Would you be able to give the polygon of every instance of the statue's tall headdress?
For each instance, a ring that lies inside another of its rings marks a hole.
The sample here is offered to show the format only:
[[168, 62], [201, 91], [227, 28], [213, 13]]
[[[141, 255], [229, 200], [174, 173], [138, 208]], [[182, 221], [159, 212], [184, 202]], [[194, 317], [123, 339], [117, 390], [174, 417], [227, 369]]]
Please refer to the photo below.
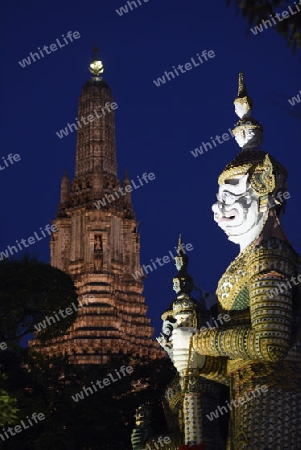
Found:
[[267, 207], [269, 200], [269, 194], [273, 199], [279, 191], [287, 190], [286, 180], [287, 176], [287, 171], [278, 161], [264, 151], [257, 149], [261, 142], [262, 132], [262, 127], [256, 120], [251, 117], [252, 109], [252, 100], [248, 95], [242, 72], [239, 72], [238, 93], [237, 97], [234, 101], [235, 111], [240, 118], [235, 127], [232, 131], [242, 150], [225, 168], [219, 177], [218, 182], [220, 185], [225, 183], [225, 180], [233, 178], [239, 175], [244, 175], [249, 174], [249, 181], [254, 191], [260, 198], [260, 210], [264, 211]]
[[184, 325], [189, 326], [197, 327], [202, 317], [207, 317], [206, 315], [207, 311], [205, 301], [199, 302], [192, 298], [191, 294], [194, 288], [194, 279], [189, 275], [187, 270], [188, 266], [188, 257], [185, 251], [181, 234], [179, 237], [177, 251], [177, 256], [175, 256], [175, 264], [178, 272], [176, 277], [173, 278], [174, 288], [173, 288], [177, 294], [177, 298], [172, 303], [167, 310], [163, 313], [161, 317], [163, 321], [173, 318], [182, 314], [190, 316], [190, 325]]

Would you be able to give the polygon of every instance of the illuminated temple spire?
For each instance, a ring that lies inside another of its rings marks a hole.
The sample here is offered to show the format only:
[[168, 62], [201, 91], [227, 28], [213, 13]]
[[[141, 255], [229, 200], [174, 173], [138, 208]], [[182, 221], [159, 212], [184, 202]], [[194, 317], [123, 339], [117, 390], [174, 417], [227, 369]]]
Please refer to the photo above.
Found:
[[[104, 70], [103, 64], [98, 55], [98, 50], [96, 46], [89, 69], [93, 76], [84, 85], [81, 92], [79, 102], [77, 119], [79, 123], [77, 133], [76, 168], [76, 177], [80, 178], [84, 177], [89, 178], [92, 173], [99, 167], [103, 171], [104, 179], [104, 183], [107, 176], [108, 185], [118, 189], [115, 132], [115, 110], [119, 107], [114, 101], [110, 87], [104, 79], [99, 76]], [[112, 193], [110, 189], [103, 192], [108, 195]]]
[[61, 200], [54, 224], [59, 230], [53, 234], [51, 242], [51, 265], [58, 268], [71, 275], [78, 292], [80, 302], [86, 305], [79, 310], [76, 321], [64, 336], [51, 344], [45, 352], [50, 354], [61, 353], [67, 355], [73, 364], [96, 364], [105, 363], [108, 359], [108, 352], [117, 353], [121, 351], [143, 356], [158, 357], [162, 354], [156, 342], [152, 341], [153, 329], [146, 314], [147, 309], [143, 294], [143, 280], [140, 275], [140, 239], [130, 193], [122, 193], [122, 186], [130, 184], [129, 176], [125, 177], [122, 185], [118, 177], [115, 138], [115, 124], [114, 111], [118, 105], [114, 102], [111, 89], [104, 79], [99, 76], [104, 70], [96, 49], [89, 69], [93, 76], [84, 84], [80, 94], [78, 109], [78, 119], [75, 167], [75, 174], [70, 187], [68, 174], [63, 175], [61, 186]]

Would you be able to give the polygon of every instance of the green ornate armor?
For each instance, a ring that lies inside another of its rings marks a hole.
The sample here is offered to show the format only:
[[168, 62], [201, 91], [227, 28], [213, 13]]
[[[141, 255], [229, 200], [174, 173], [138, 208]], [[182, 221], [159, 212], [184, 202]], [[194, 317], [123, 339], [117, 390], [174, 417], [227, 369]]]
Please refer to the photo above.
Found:
[[232, 262], [218, 284], [217, 293], [221, 306], [230, 313], [231, 320], [222, 327], [197, 333], [193, 339], [194, 349], [203, 355], [208, 355], [201, 375], [219, 381], [216, 367], [212, 368], [212, 359], [216, 360], [216, 365], [225, 369], [231, 388], [231, 396], [235, 399], [243, 397], [254, 390], [259, 385], [267, 386], [268, 391], [244, 404], [233, 408], [231, 420], [231, 434], [229, 438], [229, 449], [264, 449], [299, 450], [301, 446], [300, 421], [301, 401], [301, 355], [298, 340], [300, 309], [301, 300], [298, 279], [298, 256], [289, 244], [276, 238], [272, 238], [257, 245], [252, 244]]

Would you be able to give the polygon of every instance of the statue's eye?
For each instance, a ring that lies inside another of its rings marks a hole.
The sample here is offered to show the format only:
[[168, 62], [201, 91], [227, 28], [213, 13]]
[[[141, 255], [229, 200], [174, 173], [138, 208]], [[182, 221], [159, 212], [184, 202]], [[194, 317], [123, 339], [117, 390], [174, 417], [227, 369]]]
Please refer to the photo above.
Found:
[[240, 196], [236, 196], [236, 195], [231, 193], [227, 191], [223, 191], [221, 195], [219, 193], [217, 194], [216, 195], [217, 200], [220, 202], [227, 204], [231, 204], [235, 202]]
[[238, 196], [230, 192], [226, 191], [224, 191], [222, 195], [222, 199], [221, 201], [228, 205], [232, 204], [233, 203], [238, 200], [241, 196]]
[[222, 198], [224, 199], [222, 200], [226, 202], [229, 201], [234, 201], [235, 198], [234, 197], [231, 193], [227, 192], [224, 192]]

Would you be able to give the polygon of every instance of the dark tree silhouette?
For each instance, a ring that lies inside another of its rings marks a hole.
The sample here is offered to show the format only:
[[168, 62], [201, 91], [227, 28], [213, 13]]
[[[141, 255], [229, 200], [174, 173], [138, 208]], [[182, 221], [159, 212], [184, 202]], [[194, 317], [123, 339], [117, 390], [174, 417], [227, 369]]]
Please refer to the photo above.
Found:
[[[71, 278], [63, 272], [26, 255], [20, 260], [5, 260], [0, 263], [0, 342], [7, 342], [8, 348], [0, 352], [0, 405], [2, 409], [0, 415], [0, 428], [14, 427], [34, 413], [43, 413], [46, 419], [5, 439], [5, 443], [0, 436], [0, 448], [4, 447], [8, 450], [98, 450], [131, 450], [130, 436], [135, 424], [134, 414], [137, 407], [146, 401], [156, 412], [153, 423], [155, 431], [159, 432], [164, 426], [163, 412], [159, 413], [162, 393], [175, 373], [169, 359], [153, 360], [120, 354], [110, 356], [110, 362], [104, 365], [79, 366], [70, 364], [66, 356], [49, 357], [35, 351], [35, 347], [30, 349], [21, 347], [21, 340], [35, 331], [34, 326], [56, 311], [69, 307], [73, 301], [78, 306], [76, 291]], [[86, 388], [95, 385], [97, 380], [103, 380], [109, 373], [116, 374], [122, 365], [135, 367], [132, 374], [121, 378], [102, 389], [89, 394], [76, 402], [72, 397]], [[75, 313], [53, 324], [37, 334], [42, 344], [66, 331], [77, 317]]]
[[[23, 419], [35, 412], [44, 414], [45, 420], [27, 430], [6, 440], [5, 445], [6, 450], [22, 449], [27, 450], [103, 450], [131, 450], [130, 436], [135, 424], [134, 417], [135, 409], [142, 403], [148, 402], [153, 407], [156, 414], [154, 418], [154, 429], [158, 432], [164, 432], [164, 419], [160, 409], [161, 398], [164, 390], [173, 375], [173, 371], [169, 360], [153, 360], [134, 358], [127, 355], [114, 355], [109, 363], [104, 365], [84, 366], [71, 365], [66, 357], [59, 356], [51, 358], [44, 357], [40, 354], [24, 349], [23, 352], [10, 352], [6, 362], [6, 372], [9, 383], [9, 392], [18, 399], [18, 416], [10, 426], [15, 426]], [[115, 375], [122, 365], [132, 365], [134, 372], [121, 378], [102, 389], [92, 390], [91, 386], [111, 374]], [[75, 395], [89, 387], [90, 391], [80, 399]], [[75, 402], [72, 396], [79, 400]]]
[[[34, 325], [44, 320], [47, 315], [52, 316], [53, 312], [65, 309], [70, 306], [72, 302], [78, 307], [77, 294], [72, 280], [70, 276], [60, 270], [41, 262], [36, 259], [26, 255], [19, 260], [11, 259], [6, 259], [0, 262], [0, 342], [5, 342], [10, 348], [15, 347], [19, 347], [21, 339], [28, 334], [32, 334], [35, 330]], [[76, 313], [62, 319], [40, 331], [37, 336], [42, 342], [64, 334], [72, 324], [76, 318]]]
[[[276, 13], [281, 13], [286, 10], [289, 11], [287, 6], [291, 6], [294, 14], [291, 14], [286, 18], [279, 21], [275, 19], [277, 25], [273, 24], [273, 28], [281, 35], [283, 36], [287, 43], [288, 47], [291, 47], [294, 53], [296, 49], [301, 50], [301, 12], [298, 12], [294, 3], [289, 0], [227, 0], [227, 7], [232, 3], [235, 3], [238, 12], [242, 14], [243, 18], [248, 21], [249, 27], [259, 25], [264, 20], [271, 20], [270, 14], [274, 18]], [[301, 10], [301, 5], [298, 6]]]

